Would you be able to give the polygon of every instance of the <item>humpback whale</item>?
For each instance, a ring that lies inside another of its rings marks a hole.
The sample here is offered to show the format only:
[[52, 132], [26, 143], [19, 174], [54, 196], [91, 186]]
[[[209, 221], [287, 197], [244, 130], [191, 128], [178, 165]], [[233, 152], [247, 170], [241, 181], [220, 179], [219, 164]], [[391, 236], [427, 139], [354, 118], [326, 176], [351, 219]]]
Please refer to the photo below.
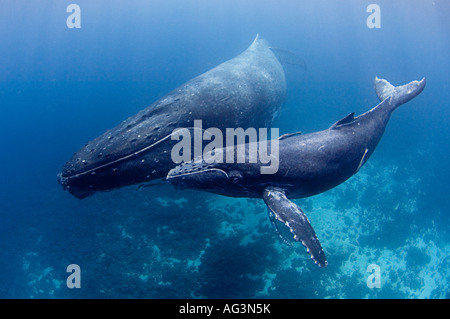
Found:
[[[303, 135], [298, 133], [282, 135], [277, 141], [279, 150], [279, 168], [275, 174], [261, 174], [260, 169], [263, 164], [259, 161], [240, 163], [236, 160], [232, 163], [224, 161], [211, 161], [209, 157], [217, 158], [218, 154], [226, 155], [227, 148], [213, 150], [202, 157], [180, 165], [171, 170], [167, 176], [167, 180], [178, 188], [188, 188], [206, 191], [233, 197], [241, 197], [262, 198], [268, 206], [273, 225], [277, 219], [285, 224], [293, 234], [296, 241], [301, 241], [311, 255], [311, 259], [319, 266], [325, 267], [327, 263], [325, 254], [313, 228], [304, 212], [294, 203], [288, 199], [303, 198], [324, 192], [342, 183], [358, 172], [371, 156], [380, 140], [391, 115], [396, 108], [420, 94], [426, 85], [425, 77], [420, 81], [413, 81], [405, 85], [396, 87], [385, 80], [375, 77], [374, 88], [381, 102], [369, 111], [355, 118], [352, 112], [325, 130]], [[257, 147], [247, 142], [245, 149], [247, 158], [256, 157], [250, 152], [261, 147], [271, 147], [272, 143], [257, 141]]]
[[169, 170], [175, 166], [170, 153], [174, 143], [170, 137], [174, 129], [193, 127], [194, 120], [202, 120], [204, 125], [221, 129], [229, 127], [268, 127], [284, 101], [286, 93], [286, 84], [284, 71], [280, 63], [266, 41], [257, 36], [249, 48], [236, 57], [223, 63], [180, 86], [135, 115], [91, 141], [75, 153], [58, 175], [58, 182], [75, 197], [82, 199], [98, 191], [105, 191], [128, 185], [143, 183], [165, 178]]

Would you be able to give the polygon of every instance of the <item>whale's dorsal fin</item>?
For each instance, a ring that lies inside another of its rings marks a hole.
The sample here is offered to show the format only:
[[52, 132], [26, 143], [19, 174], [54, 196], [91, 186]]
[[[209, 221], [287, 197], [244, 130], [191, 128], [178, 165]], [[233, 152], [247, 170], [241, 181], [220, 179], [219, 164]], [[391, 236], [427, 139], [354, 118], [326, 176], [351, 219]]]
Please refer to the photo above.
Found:
[[267, 41], [259, 36], [259, 34], [257, 34], [254, 40], [247, 50], [257, 50], [263, 48], [269, 48], [269, 45]]
[[255, 38], [251, 45], [250, 46], [250, 47], [255, 46], [257, 42], [258, 42], [260, 38], [259, 33], [257, 33]]
[[354, 112], [353, 112], [341, 119], [331, 126], [331, 128], [335, 128], [341, 125], [350, 123], [350, 122], [354, 121]]
[[301, 209], [294, 203], [289, 200], [285, 195], [283, 190], [272, 187], [267, 187], [263, 193], [263, 198], [266, 204], [274, 215], [276, 219], [282, 222], [287, 226], [288, 226], [292, 234], [294, 234], [294, 240], [299, 241], [305, 246], [313, 261], [321, 267], [325, 267], [327, 264], [325, 254], [317, 237], [307, 217]]

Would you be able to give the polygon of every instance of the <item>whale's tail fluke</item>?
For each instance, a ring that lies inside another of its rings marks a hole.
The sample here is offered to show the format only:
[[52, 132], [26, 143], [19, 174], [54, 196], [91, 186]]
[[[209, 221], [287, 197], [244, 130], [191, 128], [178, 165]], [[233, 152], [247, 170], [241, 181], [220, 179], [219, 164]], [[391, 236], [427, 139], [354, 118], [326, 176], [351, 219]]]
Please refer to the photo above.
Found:
[[379, 79], [377, 76], [374, 80], [374, 87], [376, 92], [381, 102], [389, 98], [391, 99], [389, 102], [393, 110], [399, 106], [406, 103], [418, 95], [422, 92], [426, 84], [426, 79], [424, 78], [419, 81], [411, 81], [410, 83], [400, 86], [394, 86], [385, 79]]

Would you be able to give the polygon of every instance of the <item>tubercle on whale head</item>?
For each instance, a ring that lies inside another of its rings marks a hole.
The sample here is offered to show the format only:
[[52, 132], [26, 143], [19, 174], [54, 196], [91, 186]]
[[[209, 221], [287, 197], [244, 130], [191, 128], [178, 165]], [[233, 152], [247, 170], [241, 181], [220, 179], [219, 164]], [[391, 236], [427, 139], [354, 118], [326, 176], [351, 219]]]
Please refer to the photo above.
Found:
[[63, 189], [68, 191], [75, 197], [79, 199], [83, 199], [92, 195], [96, 192], [96, 191], [90, 188], [81, 187], [81, 188], [75, 185], [71, 185], [71, 178], [69, 177], [65, 177], [61, 174], [63, 173], [58, 173], [57, 176], [57, 180], [63, 188]]

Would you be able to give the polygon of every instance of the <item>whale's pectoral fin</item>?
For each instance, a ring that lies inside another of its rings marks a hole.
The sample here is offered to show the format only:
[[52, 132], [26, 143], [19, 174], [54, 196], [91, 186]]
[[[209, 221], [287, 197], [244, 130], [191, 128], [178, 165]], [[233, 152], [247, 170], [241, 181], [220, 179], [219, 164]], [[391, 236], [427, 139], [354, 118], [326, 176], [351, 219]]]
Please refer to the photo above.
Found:
[[299, 67], [305, 71], [307, 70], [307, 66], [304, 60], [298, 56], [294, 53], [287, 50], [282, 49], [278, 48], [270, 47], [270, 49], [274, 54], [278, 60], [282, 65], [286, 64], [291, 65], [298, 67]]
[[278, 140], [282, 140], [287, 138], [290, 137], [300, 135], [303, 133], [301, 131], [297, 131], [299, 132], [291, 133], [283, 134], [282, 136], [278, 137]]
[[292, 244], [283, 234], [279, 229], [277, 225], [276, 217], [274, 213], [269, 209], [269, 219], [275, 231], [279, 236], [282, 241], [286, 244], [290, 246], [292, 246]]
[[269, 187], [264, 190], [263, 198], [270, 210], [278, 220], [284, 223], [294, 235], [294, 239], [301, 242], [307, 249], [311, 256], [311, 258], [315, 263], [321, 267], [325, 267], [327, 264], [325, 254], [317, 237], [307, 217], [301, 209], [287, 198], [282, 190]]

